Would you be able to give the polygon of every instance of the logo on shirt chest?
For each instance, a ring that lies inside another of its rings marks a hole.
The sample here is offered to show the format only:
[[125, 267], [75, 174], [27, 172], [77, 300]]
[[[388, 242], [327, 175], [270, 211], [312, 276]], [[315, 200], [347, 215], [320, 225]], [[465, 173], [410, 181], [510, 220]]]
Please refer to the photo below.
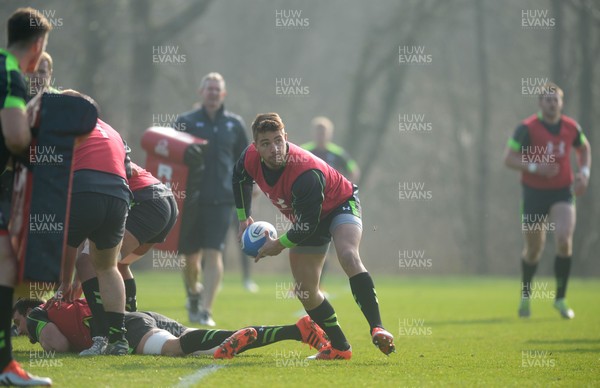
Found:
[[270, 197], [270, 196], [267, 192], [266, 194], [267, 196], [276, 207], [282, 210], [286, 210], [287, 208], [289, 211], [289, 207], [288, 204], [286, 204], [284, 199], [280, 198], [276, 198], [278, 199], [276, 200]]
[[551, 141], [548, 141], [546, 149], [547, 150], [547, 154], [551, 154], [555, 155], [559, 157], [563, 157], [565, 155], [565, 151], [566, 145], [564, 141], [557, 142], [555, 143]]

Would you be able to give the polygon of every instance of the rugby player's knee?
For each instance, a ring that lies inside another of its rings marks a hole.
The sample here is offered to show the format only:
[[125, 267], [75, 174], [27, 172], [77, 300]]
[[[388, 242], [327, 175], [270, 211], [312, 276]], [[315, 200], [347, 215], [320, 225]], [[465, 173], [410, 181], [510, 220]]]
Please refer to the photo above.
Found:
[[543, 244], [539, 243], [541, 244], [528, 244], [525, 248], [523, 252], [523, 257], [526, 262], [530, 264], [533, 264], [538, 263], [541, 257], [543, 249]]
[[318, 307], [323, 302], [324, 298], [323, 294], [321, 293], [319, 289], [308, 291], [310, 290], [304, 290], [301, 288], [295, 289], [295, 292], [297, 297], [302, 304], [306, 311], [308, 311]]
[[361, 272], [365, 272], [364, 267], [360, 258], [358, 250], [354, 248], [345, 248], [338, 251], [338, 258], [341, 265], [344, 270], [347, 274], [356, 272], [357, 271]]
[[569, 256], [571, 256], [572, 250], [572, 237], [568, 234], [557, 234], [555, 237], [557, 250], [557, 254], [564, 257]]

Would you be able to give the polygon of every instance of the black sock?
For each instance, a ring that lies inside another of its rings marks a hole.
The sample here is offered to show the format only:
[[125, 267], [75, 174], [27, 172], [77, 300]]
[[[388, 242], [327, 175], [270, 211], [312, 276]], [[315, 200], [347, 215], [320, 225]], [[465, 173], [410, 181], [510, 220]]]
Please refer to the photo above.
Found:
[[116, 312], [105, 312], [107, 322], [109, 327], [108, 338], [109, 343], [113, 343], [119, 341], [125, 341], [125, 335], [124, 314]]
[[570, 274], [571, 262], [571, 257], [562, 257], [556, 256], [554, 264], [554, 268], [557, 286], [556, 299], [560, 299], [565, 298], [568, 280]]
[[12, 307], [13, 293], [14, 289], [12, 287], [0, 286], [0, 373], [5, 368], [12, 359], [11, 338], [12, 314]]
[[82, 283], [83, 292], [89, 307], [92, 314], [92, 318], [90, 324], [90, 331], [92, 337], [100, 336], [107, 337], [109, 332], [108, 324], [105, 312], [103, 307], [102, 300], [100, 295], [98, 278], [94, 277]]
[[240, 353], [246, 350], [261, 347], [285, 340], [294, 340], [301, 341], [302, 337], [300, 331], [296, 325], [285, 325], [283, 326], [252, 326], [257, 332], [257, 337], [256, 341], [246, 347]]
[[195, 313], [197, 313], [199, 309], [200, 299], [200, 294], [192, 294], [188, 289], [187, 296], [188, 296], [189, 308], [190, 312]]
[[129, 312], [133, 312], [137, 311], [137, 308], [136, 291], [137, 293], [135, 280], [136, 279], [132, 278], [124, 280], [125, 289], [126, 295], [126, 302], [125, 309]]
[[382, 327], [377, 297], [374, 284], [368, 272], [364, 272], [356, 275], [349, 279], [352, 293], [356, 302], [366, 318], [370, 326], [371, 331], [376, 327]]
[[199, 329], [197, 330], [189, 331], [180, 337], [179, 338], [182, 351], [187, 355], [196, 352], [196, 351], [209, 350], [219, 346], [227, 338], [235, 333], [234, 331], [220, 330], [209, 330]]
[[538, 263], [528, 263], [525, 259], [521, 259], [522, 274], [521, 293], [521, 298], [529, 298], [531, 289], [531, 283], [533, 276], [536, 271]]
[[323, 329], [329, 338], [333, 348], [340, 350], [347, 350], [350, 346], [339, 325], [335, 311], [328, 301], [325, 298], [321, 305], [307, 312], [313, 321]]

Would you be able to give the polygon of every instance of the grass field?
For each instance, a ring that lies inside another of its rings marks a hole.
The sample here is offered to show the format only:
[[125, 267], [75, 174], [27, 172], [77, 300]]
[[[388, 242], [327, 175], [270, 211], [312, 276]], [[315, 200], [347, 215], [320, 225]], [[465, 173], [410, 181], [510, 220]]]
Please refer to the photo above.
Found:
[[[67, 387], [190, 386], [350, 386], [600, 386], [600, 280], [573, 280], [569, 285], [569, 299], [577, 317], [571, 321], [562, 320], [552, 306], [554, 279], [536, 279], [538, 293], [532, 303], [532, 317], [528, 320], [519, 320], [516, 313], [519, 294], [518, 279], [486, 278], [435, 278], [375, 277], [384, 323], [396, 337], [397, 352], [386, 358], [371, 344], [367, 324], [352, 298], [346, 278], [332, 277], [325, 279], [325, 287], [336, 310], [342, 326], [353, 347], [353, 358], [349, 361], [309, 362], [304, 359], [315, 352], [299, 342], [287, 341], [242, 354], [234, 359], [217, 361], [207, 357], [168, 358], [151, 356], [99, 357], [82, 359], [74, 355], [43, 355], [39, 345], [31, 345], [23, 336], [14, 342], [15, 356], [30, 372], [53, 378], [55, 386]], [[238, 274], [226, 274], [226, 280], [215, 307], [214, 316], [219, 328], [233, 329], [252, 324], [294, 323], [300, 315], [300, 302], [281, 298], [292, 279], [286, 274], [255, 277], [261, 288], [258, 294], [249, 294], [241, 287]], [[154, 272], [138, 273], [138, 302], [140, 309], [158, 311], [189, 326], [184, 308], [184, 294], [179, 272]], [[205, 373], [209, 374], [194, 385], [193, 380]]]

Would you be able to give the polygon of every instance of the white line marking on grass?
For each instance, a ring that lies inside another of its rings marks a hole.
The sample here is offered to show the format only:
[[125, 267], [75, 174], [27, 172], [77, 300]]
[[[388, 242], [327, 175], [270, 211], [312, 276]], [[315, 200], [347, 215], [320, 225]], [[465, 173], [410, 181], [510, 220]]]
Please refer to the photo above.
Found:
[[202, 368], [193, 374], [187, 376], [181, 379], [181, 381], [175, 387], [183, 388], [192, 387], [201, 380], [211, 374], [224, 367], [224, 365], [209, 365]]

